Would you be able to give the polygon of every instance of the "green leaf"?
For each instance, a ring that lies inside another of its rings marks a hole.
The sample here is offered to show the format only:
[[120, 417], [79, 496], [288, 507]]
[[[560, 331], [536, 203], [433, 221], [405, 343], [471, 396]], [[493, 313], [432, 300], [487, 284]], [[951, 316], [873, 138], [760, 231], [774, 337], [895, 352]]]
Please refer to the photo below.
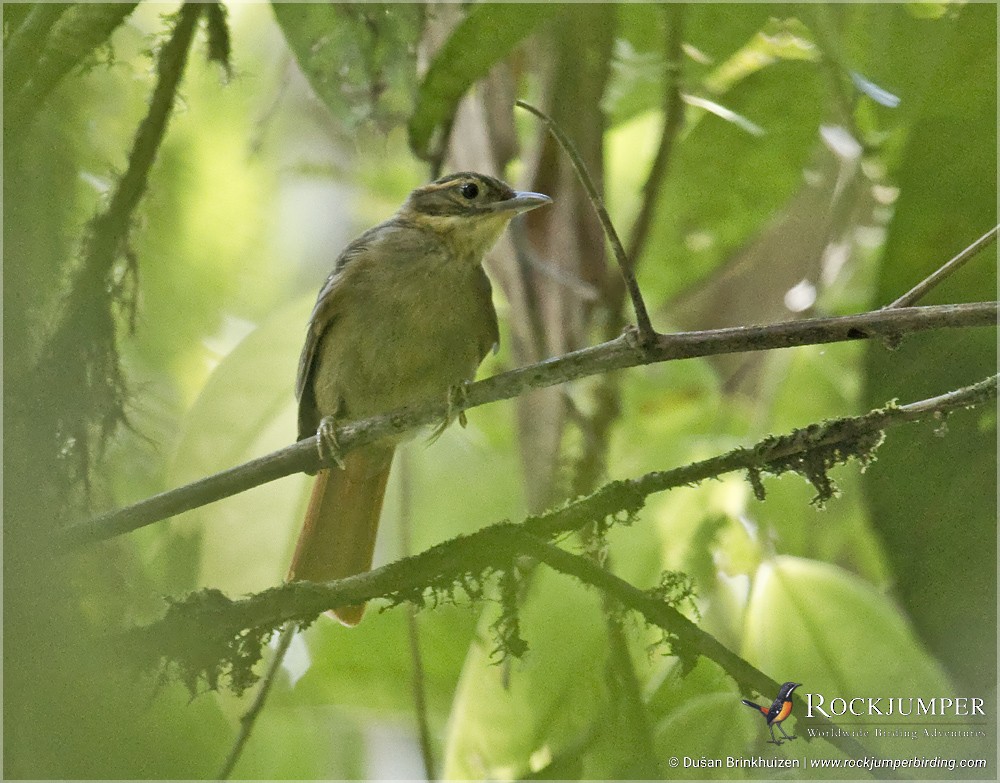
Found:
[[[799, 692], [823, 694], [827, 702], [838, 696], [863, 694], [870, 695], [938, 696], [952, 692], [950, 682], [938, 663], [924, 651], [912, 629], [888, 597], [849, 572], [829, 564], [788, 556], [779, 556], [764, 562], [755, 574], [745, 617], [744, 641], [739, 654], [778, 681], [791, 680], [804, 683]], [[805, 719], [802, 709], [793, 713], [800, 724]], [[865, 740], [866, 747], [879, 747], [880, 742]], [[763, 694], [763, 698], [773, 698], [773, 694]]]
[[445, 779], [509, 779], [540, 771], [571, 750], [579, 752], [591, 742], [606, 693], [605, 666], [607, 635], [598, 593], [543, 567], [531, 576], [530, 591], [520, 610], [521, 634], [530, 647], [523, 659], [497, 664], [491, 655], [496, 643], [489, 628], [497, 612], [486, 612], [467, 658], [453, 706], [444, 767]]
[[[409, 608], [399, 607], [381, 613], [374, 603], [369, 608], [362, 623], [350, 630], [322, 617], [304, 633], [313, 664], [296, 684], [287, 705], [307, 703], [315, 705], [335, 704], [354, 711], [407, 714], [413, 711], [412, 677], [413, 670], [406, 616]], [[475, 629], [476, 615], [468, 606], [441, 606], [417, 616], [424, 677], [423, 681], [432, 723], [443, 726], [462, 668], [465, 652]]]
[[561, 7], [551, 4], [484, 3], [474, 6], [437, 53], [419, 88], [417, 103], [409, 123], [409, 142], [415, 154], [427, 160], [434, 152], [430, 149], [435, 131], [447, 125], [462, 97], [475, 82], [482, 78], [540, 23], [554, 15]]
[[318, 97], [337, 117], [355, 124], [370, 120], [381, 126], [395, 126], [410, 114], [415, 78], [415, 56], [421, 28], [419, 5], [372, 3], [288, 3], [275, 1], [271, 3], [274, 14], [301, 69]]
[[948, 689], [948, 679], [937, 663], [922, 651], [909, 625], [888, 597], [847, 571], [826, 563], [783, 555], [764, 562], [754, 576], [745, 619], [744, 640], [741, 655], [779, 681], [791, 679], [804, 682], [804, 690], [843, 693], [878, 693], [888, 682], [899, 692], [941, 693]]
[[[865, 475], [864, 485], [873, 525], [885, 544], [902, 602], [927, 645], [969, 689], [986, 688], [995, 680], [995, 611], [996, 589], [996, 434], [993, 413], [972, 411], [953, 414], [946, 422], [931, 422], [893, 434], [879, 452], [879, 459]], [[895, 171], [899, 193], [871, 306], [891, 302], [997, 223], [996, 6], [972, 4], [962, 9], [957, 20], [908, 22], [938, 30], [937, 35], [950, 42], [926, 90]], [[899, 349], [890, 353], [878, 344], [867, 346], [863, 398], [867, 405], [880, 405], [892, 398], [909, 401], [939, 394], [996, 373], [996, 333], [993, 329], [929, 334], [907, 339]], [[919, 304], [990, 300], [996, 298], [997, 254], [995, 246], [978, 255]]]
[[725, 107], [765, 130], [762, 136], [751, 135], [743, 129], [712, 114], [704, 114], [678, 145], [656, 208], [656, 216], [640, 271], [640, 284], [667, 299], [708, 274], [761, 229], [801, 186], [803, 169], [814, 146], [825, 106], [825, 93], [821, 76], [814, 63], [788, 61], [775, 63], [742, 79], [725, 94]]

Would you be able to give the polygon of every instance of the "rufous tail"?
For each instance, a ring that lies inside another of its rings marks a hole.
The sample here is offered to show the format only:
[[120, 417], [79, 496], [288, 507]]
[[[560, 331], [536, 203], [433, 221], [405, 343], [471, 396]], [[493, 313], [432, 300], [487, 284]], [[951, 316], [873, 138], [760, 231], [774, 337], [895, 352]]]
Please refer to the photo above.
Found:
[[[354, 451], [345, 456], [343, 469], [336, 467], [321, 470], [317, 474], [304, 522], [288, 574], [288, 581], [325, 582], [370, 571], [382, 505], [393, 456], [394, 447], [372, 446]], [[347, 626], [354, 626], [362, 619], [365, 604], [332, 608], [328, 613]]]

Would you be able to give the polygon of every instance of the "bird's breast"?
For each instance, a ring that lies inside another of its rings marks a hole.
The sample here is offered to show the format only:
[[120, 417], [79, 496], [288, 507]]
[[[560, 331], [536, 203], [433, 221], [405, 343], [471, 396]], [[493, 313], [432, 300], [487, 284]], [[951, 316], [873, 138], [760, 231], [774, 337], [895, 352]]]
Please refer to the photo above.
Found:
[[444, 400], [450, 387], [473, 378], [482, 355], [483, 332], [495, 317], [491, 302], [477, 289], [474, 274], [482, 274], [478, 266], [411, 263], [391, 268], [376, 269], [356, 280], [339, 316], [320, 342], [316, 380], [317, 405], [324, 414], [340, 408], [350, 418], [364, 417], [413, 404]]

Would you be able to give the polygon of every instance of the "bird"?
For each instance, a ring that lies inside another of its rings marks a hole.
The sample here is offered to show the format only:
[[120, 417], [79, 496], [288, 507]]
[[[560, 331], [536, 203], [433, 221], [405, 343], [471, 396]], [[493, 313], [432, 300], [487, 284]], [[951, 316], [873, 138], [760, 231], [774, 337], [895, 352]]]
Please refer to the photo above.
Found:
[[[499, 346], [499, 328], [489, 280], [482, 267], [483, 258], [513, 217], [553, 201], [542, 193], [516, 191], [499, 178], [465, 170], [442, 177], [412, 191], [394, 215], [361, 234], [341, 252], [318, 295], [308, 325], [297, 373], [298, 440], [320, 434], [321, 453], [337, 464], [318, 470], [288, 573], [288, 581], [326, 582], [370, 571], [384, 495], [395, 449], [402, 438], [380, 440], [340, 455], [334, 432], [339, 424], [425, 403], [447, 401], [449, 413], [441, 428], [450, 423], [452, 403], [474, 377], [481, 361]], [[361, 622], [364, 604], [333, 607], [327, 612], [348, 627]]]
[[781, 725], [783, 721], [787, 719], [791, 713], [793, 705], [792, 695], [794, 690], [803, 683], [785, 682], [781, 687], [777, 696], [769, 708], [757, 704], [745, 699], [741, 700], [743, 704], [756, 710], [763, 714], [771, 735], [770, 742], [776, 745], [782, 744], [782, 740], [776, 739], [774, 733], [774, 727], [777, 726], [782, 735], [788, 740], [794, 740], [796, 736], [787, 734]]

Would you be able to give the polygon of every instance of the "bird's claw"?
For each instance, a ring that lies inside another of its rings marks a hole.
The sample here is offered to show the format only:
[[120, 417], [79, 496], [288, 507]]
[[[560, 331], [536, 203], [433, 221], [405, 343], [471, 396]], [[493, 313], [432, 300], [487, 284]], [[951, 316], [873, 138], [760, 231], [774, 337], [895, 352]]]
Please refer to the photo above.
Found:
[[336, 433], [337, 423], [335, 417], [325, 416], [320, 422], [317, 432], [317, 446], [321, 463], [326, 464], [333, 463], [343, 470], [345, 466], [342, 450]]
[[468, 399], [468, 393], [469, 381], [463, 381], [461, 383], [451, 386], [448, 391], [446, 420], [450, 421], [456, 418], [453, 410], [458, 409], [457, 418], [459, 425], [464, 429], [467, 425], [467, 418], [465, 413], [464, 406]]
[[464, 428], [467, 426], [467, 419], [464, 409], [464, 405], [467, 400], [469, 381], [464, 381], [449, 387], [447, 394], [447, 401], [445, 417], [435, 428], [430, 438], [432, 442], [438, 439], [444, 431], [456, 418], [460, 426]]

